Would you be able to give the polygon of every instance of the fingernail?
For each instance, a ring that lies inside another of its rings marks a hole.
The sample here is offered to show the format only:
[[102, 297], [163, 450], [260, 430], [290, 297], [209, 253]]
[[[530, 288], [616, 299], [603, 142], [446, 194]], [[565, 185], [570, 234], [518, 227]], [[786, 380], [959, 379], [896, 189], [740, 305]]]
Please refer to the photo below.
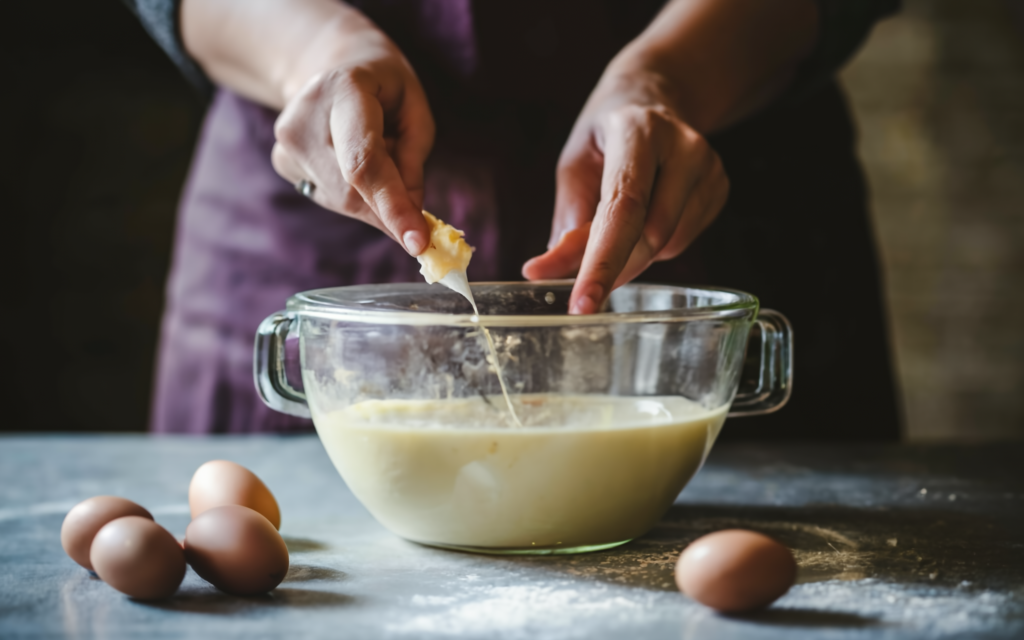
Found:
[[585, 292], [581, 294], [573, 305], [570, 311], [570, 315], [585, 315], [595, 313], [599, 311], [599, 301], [602, 296], [602, 289], [600, 285], [592, 284], [587, 287]]
[[596, 301], [589, 296], [582, 296], [575, 302], [570, 312], [571, 315], [586, 315], [594, 313], [596, 311], [597, 305]]
[[409, 230], [403, 234], [403, 242], [408, 252], [414, 256], [418, 256], [425, 249], [426, 241], [422, 233], [413, 230]]

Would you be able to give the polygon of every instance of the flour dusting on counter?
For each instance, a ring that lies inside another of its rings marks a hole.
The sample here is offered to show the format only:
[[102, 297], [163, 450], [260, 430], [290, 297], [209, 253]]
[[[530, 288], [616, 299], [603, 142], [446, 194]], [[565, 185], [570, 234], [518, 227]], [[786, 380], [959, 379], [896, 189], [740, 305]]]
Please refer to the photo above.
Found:
[[[558, 581], [553, 583], [530, 586], [484, 586], [467, 589], [442, 610], [422, 613], [402, 622], [389, 625], [387, 631], [403, 634], [446, 634], [464, 636], [499, 634], [503, 637], [534, 637], [532, 630], [541, 625], [554, 637], [563, 638], [587, 637], [589, 631], [579, 625], [590, 615], [614, 613], [617, 620], [625, 624], [651, 614], [658, 594], [619, 593], [614, 587], [597, 587], [599, 594], [593, 589], [580, 590], [573, 588], [571, 581]], [[413, 603], [425, 603], [423, 599]], [[553, 629], [552, 621], [558, 622]]]

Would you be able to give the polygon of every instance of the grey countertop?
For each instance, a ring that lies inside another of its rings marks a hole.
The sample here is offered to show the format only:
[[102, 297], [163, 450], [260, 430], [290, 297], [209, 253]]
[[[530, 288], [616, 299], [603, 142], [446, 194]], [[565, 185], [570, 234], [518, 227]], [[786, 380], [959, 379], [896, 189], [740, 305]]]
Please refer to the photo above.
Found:
[[[572, 557], [491, 557], [427, 548], [396, 538], [377, 524], [348, 491], [315, 437], [182, 438], [135, 436], [0, 437], [0, 638], [169, 638], [202, 637], [235, 638], [673, 638], [1024, 638], [1024, 446], [853, 446], [721, 445], [652, 533], [616, 550]], [[187, 486], [192, 473], [203, 461], [217, 458], [233, 459], [258, 473], [279, 498], [292, 567], [283, 585], [266, 597], [238, 598], [219, 593], [190, 571], [176, 597], [161, 603], [139, 603], [122, 596], [73, 563], [62, 551], [58, 533], [65, 512], [80, 500], [96, 494], [118, 494], [143, 504], [175, 535], [182, 536], [188, 523]], [[793, 548], [801, 568], [798, 584], [768, 611], [745, 617], [722, 617], [679, 595], [672, 580], [673, 561], [689, 541], [704, 533], [731, 526], [765, 531]]]

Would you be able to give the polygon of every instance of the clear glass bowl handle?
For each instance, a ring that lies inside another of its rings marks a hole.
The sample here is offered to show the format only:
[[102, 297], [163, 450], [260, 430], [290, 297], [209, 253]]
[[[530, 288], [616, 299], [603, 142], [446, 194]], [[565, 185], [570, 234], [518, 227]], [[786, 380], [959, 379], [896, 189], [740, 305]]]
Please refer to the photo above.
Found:
[[305, 394], [293, 388], [288, 382], [285, 364], [285, 342], [295, 317], [288, 312], [282, 311], [269, 316], [262, 321], [257, 331], [254, 348], [254, 377], [256, 389], [264, 403], [274, 410], [295, 416], [307, 418], [311, 417]]
[[[783, 407], [788, 401], [792, 392], [793, 376], [793, 333], [790, 323], [782, 314], [772, 310], [761, 309], [747, 344], [747, 356], [740, 385], [729, 412], [730, 417], [757, 415], [771, 413]], [[760, 333], [760, 340], [755, 336], [755, 332]]]

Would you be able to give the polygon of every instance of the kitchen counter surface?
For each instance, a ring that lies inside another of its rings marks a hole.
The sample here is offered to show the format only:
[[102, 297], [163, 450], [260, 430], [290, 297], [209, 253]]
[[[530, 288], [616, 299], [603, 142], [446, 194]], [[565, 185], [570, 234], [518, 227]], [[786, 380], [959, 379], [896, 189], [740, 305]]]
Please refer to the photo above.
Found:
[[[579, 556], [491, 557], [428, 548], [396, 538], [377, 524], [349, 492], [315, 437], [179, 438], [138, 436], [0, 436], [0, 638], [624, 638], [798, 638], [1024, 638], [1024, 445], [972, 446], [864, 446], [718, 445], [706, 465], [653, 532], [619, 549]], [[230, 458], [254, 470], [279, 498], [292, 566], [284, 583], [267, 597], [239, 598], [221, 594], [190, 571], [176, 597], [157, 603], [132, 602], [65, 557], [58, 538], [63, 515], [78, 501], [97, 494], [122, 495], [145, 506], [175, 535], [182, 536], [188, 523], [187, 486], [192, 473], [203, 461]], [[767, 532], [793, 548], [800, 566], [798, 584], [769, 610], [745, 617], [721, 617], [678, 594], [672, 579], [673, 562], [687, 543], [703, 533], [735, 526]]]

